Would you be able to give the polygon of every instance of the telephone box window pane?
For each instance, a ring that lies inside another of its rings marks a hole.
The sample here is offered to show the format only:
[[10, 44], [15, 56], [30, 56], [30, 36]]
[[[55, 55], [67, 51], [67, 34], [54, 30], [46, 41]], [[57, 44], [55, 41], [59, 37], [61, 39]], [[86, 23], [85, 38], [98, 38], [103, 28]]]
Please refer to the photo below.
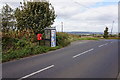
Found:
[[50, 39], [50, 30], [45, 30], [45, 37], [46, 39]]

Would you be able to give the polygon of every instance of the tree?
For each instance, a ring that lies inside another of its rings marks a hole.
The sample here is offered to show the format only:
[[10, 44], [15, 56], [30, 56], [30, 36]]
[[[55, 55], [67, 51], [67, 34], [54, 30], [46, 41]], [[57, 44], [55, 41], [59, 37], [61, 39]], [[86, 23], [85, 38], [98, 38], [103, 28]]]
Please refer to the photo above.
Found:
[[21, 7], [16, 9], [15, 14], [15, 15], [17, 22], [18, 29], [26, 29], [24, 28], [32, 29], [36, 35], [38, 33], [43, 33], [44, 29], [44, 28], [48, 27], [52, 27], [51, 26], [53, 23], [56, 17], [54, 9], [50, 3], [46, 1], [42, 2], [29, 2], [25, 3], [25, 1], [23, 4], [21, 3], [22, 6]]
[[8, 32], [8, 30], [13, 29], [14, 25], [14, 21], [15, 23], [14, 18], [14, 12], [12, 8], [7, 4], [4, 6], [3, 5], [2, 12], [2, 31], [4, 32]]
[[108, 33], [109, 35], [108, 28], [107, 26], [104, 31], [104, 35], [103, 36], [104, 38], [108, 38]]

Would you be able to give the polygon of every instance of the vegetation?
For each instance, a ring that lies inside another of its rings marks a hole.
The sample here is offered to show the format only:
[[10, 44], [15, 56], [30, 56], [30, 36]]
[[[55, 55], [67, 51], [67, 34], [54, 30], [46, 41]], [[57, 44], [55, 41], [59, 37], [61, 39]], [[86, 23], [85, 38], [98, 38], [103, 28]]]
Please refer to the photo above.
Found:
[[20, 39], [14, 38], [8, 37], [10, 38], [6, 37], [2, 38], [3, 40], [3, 53], [2, 57], [3, 55], [2, 60], [3, 62], [11, 60], [18, 59], [32, 55], [34, 55], [48, 52], [49, 51], [58, 49], [66, 46], [70, 44], [70, 42], [77, 40], [80, 38], [78, 35], [73, 35], [66, 33], [58, 32], [56, 38], [57, 36], [57, 46], [55, 47], [42, 46], [41, 44], [40, 46], [36, 43], [38, 42], [31, 42], [24, 38]]
[[7, 3], [2, 9], [2, 62], [11, 60], [28, 56], [43, 53], [52, 50], [54, 50], [60, 48], [59, 46], [53, 48], [45, 46], [42, 45], [38, 46], [38, 42], [36, 38], [36, 34], [39, 33], [43, 33], [44, 28], [49, 27], [53, 24], [55, 17], [56, 17], [54, 9], [50, 3], [46, 1], [42, 2], [30, 2], [24, 3], [20, 5], [21, 7], [16, 9], [15, 12]]
[[103, 37], [107, 39], [108, 37], [108, 33], [109, 35], [108, 31], [108, 27], [106, 27], [104, 31], [104, 33]]
[[57, 35], [57, 46], [55, 47], [41, 46], [40, 47], [37, 43], [33, 43], [25, 39], [7, 38], [9, 37], [3, 38], [2, 37], [3, 41], [3, 53], [2, 57], [3, 55], [2, 60], [3, 62], [7, 61], [21, 58], [26, 57], [32, 55], [38, 54], [45, 53], [49, 51], [58, 49], [66, 46], [70, 44], [71, 41], [74, 41], [70, 39], [74, 37], [71, 36], [73, 36], [77, 38], [79, 37], [76, 35], [72, 35], [65, 33], [58, 32]]
[[[60, 48], [59, 46], [55, 47], [53, 47], [41, 46], [30, 44], [32, 45], [26, 45], [23, 43], [21, 44], [23, 45], [19, 44], [21, 41], [19, 41], [15, 44], [18, 46], [18, 49], [14, 50], [13, 49], [9, 49], [7, 52], [2, 55], [2, 62], [3, 62], [7, 61], [21, 58], [26, 57], [32, 55], [38, 54], [45, 53], [49, 51], [54, 50]], [[23, 47], [19, 47], [22, 46], [24, 45], [26, 46]]]
[[99, 40], [99, 38], [91, 37], [87, 37], [83, 38], [79, 38], [79, 40]]
[[21, 8], [17, 8], [15, 12], [15, 16], [17, 21], [17, 25], [18, 29], [23, 29], [21, 30], [25, 29], [34, 30], [32, 31], [36, 34], [38, 33], [42, 33], [44, 32], [44, 28], [49, 27], [53, 24], [54, 20], [56, 17], [54, 9], [50, 3], [45, 1], [46, 2], [29, 2], [25, 3], [24, 1], [23, 5], [21, 2], [22, 7], [21, 5]]
[[10, 30], [14, 30], [15, 23], [14, 16], [14, 12], [12, 8], [7, 4], [4, 6], [3, 5], [2, 12], [2, 30], [5, 34], [6, 33]]
[[56, 38], [57, 45], [62, 46], [63, 47], [68, 45], [69, 43], [70, 45], [69, 35], [66, 33], [62, 33], [58, 32]]

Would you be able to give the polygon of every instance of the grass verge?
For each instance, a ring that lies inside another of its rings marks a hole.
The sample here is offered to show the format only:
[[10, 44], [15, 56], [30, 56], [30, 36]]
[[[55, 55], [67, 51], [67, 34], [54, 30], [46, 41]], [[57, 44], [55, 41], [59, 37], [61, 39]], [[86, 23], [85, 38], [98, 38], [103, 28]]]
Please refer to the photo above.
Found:
[[86, 37], [84, 38], [80, 38], [77, 40], [99, 40], [99, 38], [90, 37]]
[[40, 46], [25, 46], [27, 47], [23, 47], [22, 49], [12, 51], [6, 54], [3, 54], [2, 57], [2, 62], [10, 61], [11, 60], [18, 59], [29, 56], [39, 54], [45, 53], [49, 51], [54, 50], [61, 48], [61, 47], [58, 46], [54, 47]]

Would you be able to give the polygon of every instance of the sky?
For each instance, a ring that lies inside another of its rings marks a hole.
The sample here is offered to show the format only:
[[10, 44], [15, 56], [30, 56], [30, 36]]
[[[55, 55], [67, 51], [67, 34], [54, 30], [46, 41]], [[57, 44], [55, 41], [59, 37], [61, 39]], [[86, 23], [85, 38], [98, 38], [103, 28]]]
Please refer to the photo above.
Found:
[[[106, 26], [107, 27], [109, 28], [109, 33], [111, 30], [113, 24], [113, 32], [118, 32], [118, 4], [119, 0], [49, 0], [50, 4], [51, 3], [55, 10], [55, 12], [57, 16], [53, 25], [51, 26], [56, 27], [57, 31], [61, 31], [61, 22], [63, 22], [63, 30], [66, 32], [77, 31], [94, 32], [103, 32]], [[13, 9], [20, 6], [20, 4], [18, 4], [24, 0], [0, 0], [0, 10], [4, 4], [5, 6], [5, 3], [9, 4]], [[113, 22], [114, 20], [114, 24]]]

